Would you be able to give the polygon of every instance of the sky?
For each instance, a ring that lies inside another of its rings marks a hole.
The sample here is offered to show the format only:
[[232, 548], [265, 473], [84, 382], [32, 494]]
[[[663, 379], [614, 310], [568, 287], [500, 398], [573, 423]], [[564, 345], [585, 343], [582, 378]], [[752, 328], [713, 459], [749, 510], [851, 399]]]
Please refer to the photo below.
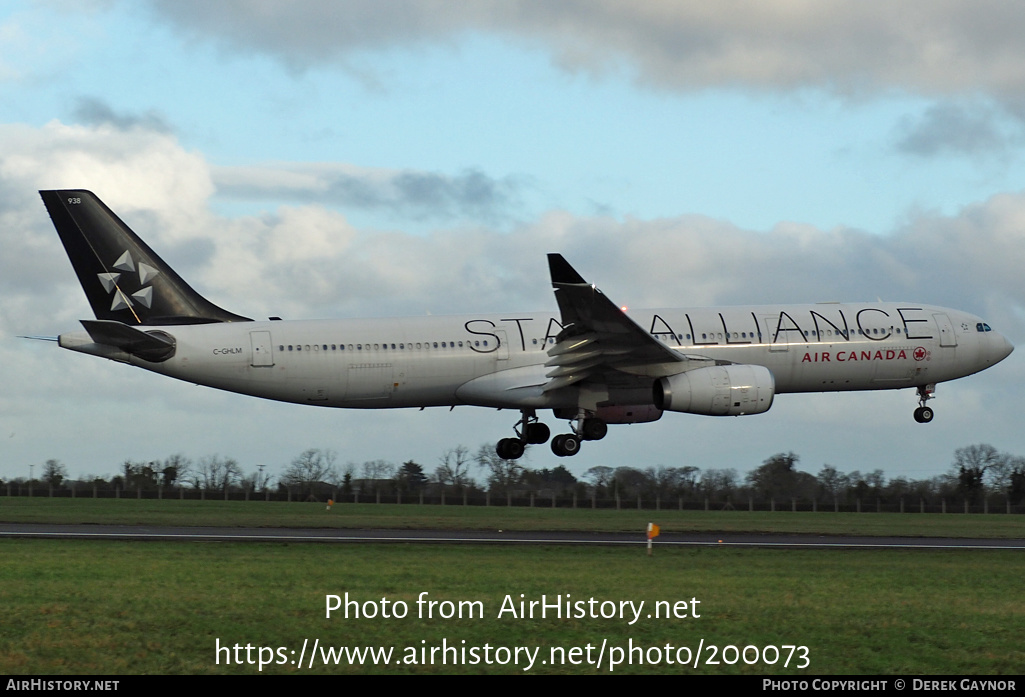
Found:
[[[979, 0], [708, 2], [350, 0], [217, 0], [8, 0], [0, 9], [0, 480], [28, 476], [30, 466], [59, 458], [74, 476], [115, 474], [123, 461], [220, 455], [277, 473], [306, 448], [334, 449], [340, 462], [416, 460], [432, 471], [445, 451], [509, 437], [517, 413], [474, 408], [378, 411], [319, 409], [216, 392], [20, 337], [76, 331], [90, 310], [36, 191], [86, 187], [99, 195], [195, 288], [219, 306], [249, 317], [334, 318], [555, 310], [544, 253], [559, 252], [617, 303], [641, 308], [880, 300], [934, 304], [974, 312], [1019, 346], [1025, 341], [1025, 85], [1025, 5]], [[956, 448], [979, 442], [1025, 456], [1025, 437], [1014, 401], [1025, 374], [1025, 348], [985, 373], [938, 386], [933, 423], [914, 423], [915, 391], [779, 396], [765, 415], [731, 419], [667, 413], [658, 423], [620, 426], [573, 458], [556, 458], [545, 445], [528, 451], [527, 467], [567, 466], [578, 476], [592, 466], [734, 468], [743, 475], [777, 452], [795, 452], [803, 471], [883, 469], [888, 477], [928, 478], [948, 471]]]

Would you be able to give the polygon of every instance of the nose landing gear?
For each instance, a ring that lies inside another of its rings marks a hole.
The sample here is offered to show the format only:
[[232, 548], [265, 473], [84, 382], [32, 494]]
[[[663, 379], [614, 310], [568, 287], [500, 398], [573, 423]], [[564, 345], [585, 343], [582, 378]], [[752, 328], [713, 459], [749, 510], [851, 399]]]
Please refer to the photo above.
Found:
[[914, 417], [917, 423], [928, 423], [933, 419], [934, 413], [932, 408], [926, 406], [926, 402], [934, 397], [935, 388], [935, 384], [921, 385], [917, 388], [920, 406], [914, 410]]

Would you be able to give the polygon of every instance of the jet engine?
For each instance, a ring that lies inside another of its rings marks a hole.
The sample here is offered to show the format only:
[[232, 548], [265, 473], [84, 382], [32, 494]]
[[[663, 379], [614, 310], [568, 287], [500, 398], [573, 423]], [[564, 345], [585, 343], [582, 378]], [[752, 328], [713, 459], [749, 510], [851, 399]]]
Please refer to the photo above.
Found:
[[653, 400], [656, 407], [665, 410], [715, 416], [731, 416], [764, 413], [771, 407], [775, 392], [774, 377], [766, 367], [756, 365], [730, 364], [729, 365], [705, 367], [661, 378], [653, 384]]

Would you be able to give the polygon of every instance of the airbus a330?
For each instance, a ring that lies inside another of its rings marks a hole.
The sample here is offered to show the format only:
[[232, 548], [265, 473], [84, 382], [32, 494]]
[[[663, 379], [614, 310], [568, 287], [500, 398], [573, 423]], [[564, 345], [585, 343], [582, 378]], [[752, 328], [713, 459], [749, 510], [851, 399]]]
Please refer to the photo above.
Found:
[[[1006, 358], [1014, 347], [980, 318], [962, 311], [914, 303], [845, 303], [624, 311], [584, 278], [558, 253], [547, 257], [558, 310], [483, 315], [280, 321], [256, 321], [221, 309], [196, 292], [89, 190], [53, 190], [40, 193], [97, 319], [81, 320], [84, 330], [59, 335], [60, 347], [125, 363], [189, 382], [267, 399], [329, 407], [372, 409], [469, 405], [520, 411], [512, 436], [497, 441], [496, 450], [503, 459], [519, 459], [527, 445], [549, 442], [556, 456], [574, 456], [583, 442], [604, 438], [608, 425], [656, 421], [667, 411], [716, 416], [739, 416], [767, 412], [777, 394], [912, 388], [917, 391], [916, 422], [931, 422], [935, 384], [978, 373]], [[568, 432], [554, 437], [537, 415], [542, 409], [569, 423]]]

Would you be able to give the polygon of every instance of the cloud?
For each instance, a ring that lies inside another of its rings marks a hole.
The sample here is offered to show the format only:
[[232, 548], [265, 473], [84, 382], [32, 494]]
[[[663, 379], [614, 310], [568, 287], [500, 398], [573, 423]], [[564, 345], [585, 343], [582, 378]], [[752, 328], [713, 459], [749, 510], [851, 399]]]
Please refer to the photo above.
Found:
[[942, 96], [968, 92], [1007, 97], [1020, 96], [1025, 88], [1025, 38], [1019, 30], [1025, 22], [1025, 6], [1000, 1], [918, 0], [896, 3], [874, 0], [856, 3], [828, 0], [767, 3], [755, 0], [725, 2], [626, 3], [619, 0], [569, 0], [552, 4], [527, 0], [478, 0], [472, 3], [449, 3], [436, 0], [353, 1], [311, 0], [300, 4], [271, 0], [150, 0], [155, 11], [192, 36], [212, 39], [231, 50], [270, 54], [295, 67], [332, 63], [344, 65], [363, 52], [455, 42], [469, 33], [491, 34], [548, 50], [556, 64], [568, 71], [597, 75], [626, 68], [639, 82], [661, 89], [683, 91], [734, 86], [767, 90], [823, 89], [852, 97], [895, 90]]
[[972, 157], [998, 156], [1020, 145], [1022, 141], [1022, 124], [1006, 123], [1009, 113], [1005, 110], [978, 104], [968, 104], [949, 101], [931, 105], [919, 119], [905, 118], [899, 127], [895, 145], [896, 152], [922, 157], [931, 157], [943, 155], [956, 155]]
[[[338, 448], [354, 459], [430, 457], [461, 441], [490, 440], [510, 430], [510, 413], [476, 410], [362, 414], [279, 405], [188, 386], [151, 374], [15, 338], [15, 334], [50, 335], [73, 329], [89, 309], [35, 189], [84, 185], [92, 188], [194, 287], [220, 306], [253, 317], [362, 317], [482, 312], [556, 311], [543, 254], [557, 250], [617, 302], [633, 308], [875, 299], [933, 303], [975, 311], [1018, 344], [1025, 340], [1025, 304], [1019, 276], [1025, 265], [1025, 193], [999, 194], [950, 215], [918, 214], [887, 235], [782, 222], [767, 230], [744, 229], [729, 222], [696, 215], [643, 219], [579, 216], [556, 210], [502, 232], [487, 225], [457, 225], [418, 235], [362, 228], [323, 203], [279, 206], [258, 215], [228, 216], [216, 214], [218, 171], [167, 134], [137, 129], [121, 132], [108, 125], [74, 126], [53, 122], [42, 127], [0, 126], [0, 365], [5, 366], [0, 412], [10, 429], [3, 451], [8, 462], [29, 463], [57, 456], [77, 470], [114, 471], [120, 458], [158, 458], [180, 450], [186, 433], [193, 457], [228, 450], [246, 464], [284, 462], [311, 444]], [[586, 450], [570, 465], [583, 468], [604, 462], [667, 462], [679, 457], [680, 429], [687, 429], [688, 456], [697, 466], [759, 464], [751, 453], [795, 449], [810, 463], [829, 461], [843, 469], [863, 468], [865, 452], [836, 446], [870, 429], [880, 454], [907, 452], [908, 434], [902, 422], [891, 425], [889, 415], [902, 409], [910, 426], [911, 394], [897, 395], [824, 395], [780, 400], [764, 418], [721, 421], [678, 416], [641, 429], [618, 429], [600, 446]], [[1012, 358], [1005, 367], [942, 389], [960, 428], [936, 432], [913, 447], [918, 462], [941, 461], [971, 433], [984, 440], [1016, 431], [1014, 403], [1023, 368]], [[793, 424], [811, 409], [846, 411], [810, 436], [795, 436]], [[309, 173], [260, 170], [270, 183]]]
[[508, 219], [520, 204], [520, 193], [526, 185], [525, 178], [508, 176], [500, 179], [493, 178], [474, 168], [453, 176], [434, 172], [364, 168], [343, 164], [280, 163], [253, 167], [220, 167], [213, 171], [219, 195], [240, 199], [285, 200], [370, 210], [383, 210], [414, 220], [449, 220], [463, 217], [492, 223]]
[[152, 110], [140, 115], [116, 112], [109, 104], [97, 98], [91, 97], [79, 97], [73, 114], [76, 121], [88, 126], [110, 126], [120, 131], [126, 131], [138, 128], [159, 133], [170, 133], [172, 129], [162, 116]]
[[[785, 221], [760, 232], [696, 214], [650, 219], [577, 216], [558, 210], [502, 229], [482, 224], [443, 227], [417, 234], [355, 227], [336, 207], [340, 180], [360, 180], [371, 194], [361, 193], [372, 206], [390, 196], [431, 216], [456, 208], [467, 183], [429, 175], [425, 193], [413, 195], [402, 173], [329, 165], [217, 169], [166, 134], [149, 131], [116, 132], [108, 126], [69, 126], [54, 121], [39, 129], [21, 126], [0, 127], [0, 241], [6, 252], [0, 260], [0, 281], [7, 300], [5, 319], [19, 318], [17, 333], [46, 333], [53, 320], [41, 307], [84, 307], [35, 190], [41, 188], [91, 188], [186, 278], [219, 305], [248, 316], [364, 316], [550, 308], [552, 304], [544, 253], [559, 251], [618, 302], [637, 307], [885, 299], [936, 303], [979, 312], [1025, 305], [1020, 288], [1020, 270], [1025, 267], [1025, 193], [1003, 193], [948, 216], [920, 213], [886, 236], [843, 227], [827, 230]], [[212, 210], [217, 192], [227, 186], [234, 194], [279, 192], [309, 203], [276, 206], [257, 216], [223, 217]], [[1008, 309], [1003, 321], [1020, 324]], [[71, 294], [66, 304], [54, 294]]]

